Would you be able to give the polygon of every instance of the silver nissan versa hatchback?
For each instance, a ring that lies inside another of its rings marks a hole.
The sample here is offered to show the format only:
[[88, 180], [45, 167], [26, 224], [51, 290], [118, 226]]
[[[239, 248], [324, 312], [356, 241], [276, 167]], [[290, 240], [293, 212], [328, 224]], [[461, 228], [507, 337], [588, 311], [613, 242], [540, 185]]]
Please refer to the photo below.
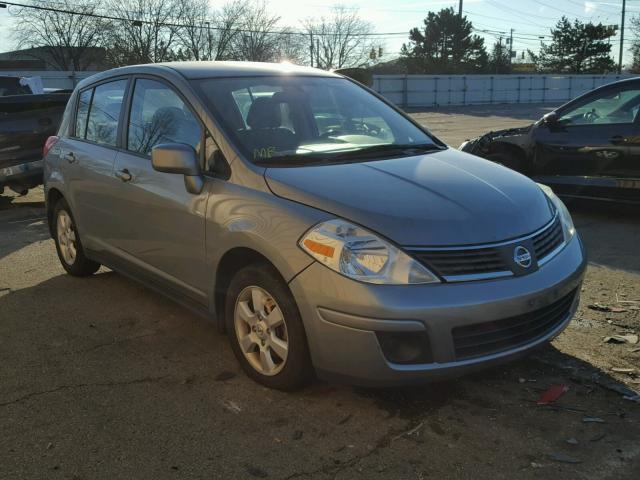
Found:
[[125, 67], [95, 75], [80, 83], [70, 99], [58, 135], [48, 139], [45, 149], [45, 187], [49, 224], [63, 268], [72, 275], [87, 276], [103, 265], [134, 278], [207, 316], [228, 334], [237, 359], [250, 377], [271, 388], [292, 389], [317, 376], [363, 385], [386, 386], [450, 377], [516, 358], [550, 341], [566, 327], [577, 306], [585, 265], [585, 252], [567, 209], [550, 189], [492, 162], [452, 149], [375, 93], [346, 78], [327, 72], [289, 65], [224, 62], [196, 62]]

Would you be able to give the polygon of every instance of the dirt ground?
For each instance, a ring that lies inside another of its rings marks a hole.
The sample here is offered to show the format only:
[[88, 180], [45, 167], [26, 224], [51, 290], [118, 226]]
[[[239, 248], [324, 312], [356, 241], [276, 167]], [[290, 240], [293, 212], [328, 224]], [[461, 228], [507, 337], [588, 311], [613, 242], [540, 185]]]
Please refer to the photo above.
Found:
[[[472, 376], [418, 388], [369, 390], [319, 382], [293, 395], [267, 390], [250, 381], [240, 370], [225, 338], [204, 320], [122, 276], [104, 269], [87, 280], [64, 275], [46, 230], [41, 188], [24, 197], [0, 201], [0, 479], [142, 479], [203, 478], [346, 479], [510, 478], [640, 479], [640, 405], [624, 398], [630, 389], [640, 390], [640, 344], [604, 343], [605, 336], [640, 334], [640, 217], [638, 209], [595, 203], [571, 205], [576, 225], [586, 244], [590, 261], [579, 310], [569, 328], [553, 344], [528, 359]], [[548, 111], [548, 105], [449, 108], [412, 114], [452, 146], [487, 130], [522, 125]], [[535, 405], [541, 393], [553, 384], [565, 384], [569, 390], [551, 406]], [[609, 311], [594, 310], [596, 303]], [[634, 369], [630, 374], [613, 369]]]

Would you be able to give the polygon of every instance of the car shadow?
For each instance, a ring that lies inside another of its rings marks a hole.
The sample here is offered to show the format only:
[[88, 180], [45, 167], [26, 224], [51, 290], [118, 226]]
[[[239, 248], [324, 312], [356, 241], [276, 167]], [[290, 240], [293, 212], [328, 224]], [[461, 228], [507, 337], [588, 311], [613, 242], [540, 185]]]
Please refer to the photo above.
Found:
[[[219, 334], [213, 324], [176, 303], [117, 273], [103, 268], [98, 273], [86, 278], [77, 278], [64, 274], [56, 276], [30, 287], [17, 290], [3, 289], [0, 293], [0, 332], [3, 336], [4, 357], [10, 364], [18, 358], [33, 367], [38, 365], [36, 357], [59, 363], [61, 373], [69, 373], [63, 362], [71, 362], [77, 367], [78, 355], [85, 352], [102, 353], [106, 361], [96, 363], [101, 368], [134, 370], [138, 368], [166, 371], [169, 365], [180, 364], [180, 375], [200, 373], [216, 358], [215, 364], [219, 371], [240, 371], [225, 335]], [[519, 389], [519, 379], [537, 379], [543, 385], [545, 377], [564, 378], [568, 381], [612, 386], [611, 390], [621, 391], [627, 387], [597, 367], [548, 345], [537, 350], [527, 358], [447, 381], [407, 387], [381, 388], [353, 387], [353, 393], [369, 398], [380, 408], [395, 416], [409, 417], [461, 398], [482, 403], [477, 394], [480, 386], [497, 383]], [[129, 344], [132, 348], [116, 362], [110, 350], [102, 347]], [[305, 396], [325, 395], [324, 382], [318, 381], [305, 392]], [[116, 372], [93, 371], [88, 373], [97, 377], [109, 377]], [[144, 338], [144, 347], [133, 348], [133, 344]], [[86, 364], [87, 369], [95, 368], [95, 364]], [[140, 363], [142, 356], [147, 361]]]
[[0, 195], [0, 259], [32, 243], [48, 239], [49, 234], [46, 222], [45, 204], [41, 187], [29, 191], [26, 196], [19, 196], [10, 192]]
[[633, 273], [640, 274], [640, 257], [637, 253], [640, 236], [640, 206], [591, 200], [581, 200], [573, 199], [566, 202], [572, 214], [576, 228], [580, 234], [586, 248], [590, 263]]
[[0, 196], [0, 211], [9, 210], [19, 211], [21, 209], [43, 209], [44, 211], [45, 204], [43, 200], [35, 200], [29, 201], [15, 202], [14, 200], [20, 197], [14, 197]]
[[[528, 408], [544, 408], [558, 411], [563, 410], [587, 416], [597, 414], [600, 408], [585, 402], [583, 391], [591, 392], [597, 389], [610, 400], [611, 410], [615, 410], [613, 401], [617, 400], [631, 408], [633, 404], [622, 399], [625, 395], [632, 396], [637, 394], [636, 390], [627, 386], [596, 366], [571, 355], [565, 354], [549, 343], [523, 359], [449, 380], [414, 386], [387, 388], [354, 388], [355, 393], [371, 400], [390, 417], [398, 417], [411, 420], [416, 424], [418, 419], [446, 405], [454, 404], [465, 410], [500, 412], [502, 403], [511, 405], [515, 401]], [[567, 385], [575, 394], [543, 406], [537, 404], [542, 393], [550, 386], [556, 384]]]
[[44, 207], [35, 209], [25, 209], [24, 214], [8, 216], [3, 214], [7, 213], [0, 210], [0, 259], [33, 243], [49, 239], [50, 235], [45, 217]]

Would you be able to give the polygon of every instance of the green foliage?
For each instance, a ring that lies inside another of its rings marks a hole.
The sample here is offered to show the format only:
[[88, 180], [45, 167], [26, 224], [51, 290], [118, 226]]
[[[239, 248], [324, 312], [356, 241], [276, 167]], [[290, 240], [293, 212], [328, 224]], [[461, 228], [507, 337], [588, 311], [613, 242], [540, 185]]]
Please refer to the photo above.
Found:
[[437, 13], [429, 12], [423, 22], [425, 28], [413, 28], [409, 35], [409, 43], [403, 45], [401, 52], [402, 58], [409, 73], [479, 73], [487, 70], [488, 58], [483, 38], [472, 34], [472, 24], [465, 16], [461, 17], [451, 8], [446, 8]]
[[631, 49], [632, 57], [632, 63], [629, 70], [633, 73], [640, 73], [640, 15], [637, 15], [631, 18], [631, 29], [634, 37], [632, 41]]
[[616, 70], [616, 64], [610, 55], [611, 45], [608, 40], [616, 34], [613, 28], [602, 24], [584, 23], [576, 20], [572, 23], [564, 16], [551, 31], [552, 39], [548, 44], [541, 42], [540, 54], [536, 55], [530, 52], [539, 71], [553, 73], [606, 73]]
[[488, 70], [490, 73], [503, 74], [507, 74], [511, 73], [511, 67], [510, 50], [508, 46], [500, 42], [496, 42], [493, 46], [492, 51], [489, 57]]

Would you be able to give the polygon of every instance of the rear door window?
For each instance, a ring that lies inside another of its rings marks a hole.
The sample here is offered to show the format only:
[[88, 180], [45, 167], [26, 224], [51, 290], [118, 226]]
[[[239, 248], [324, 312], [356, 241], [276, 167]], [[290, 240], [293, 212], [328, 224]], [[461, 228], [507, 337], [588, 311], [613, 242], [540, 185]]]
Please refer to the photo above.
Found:
[[127, 80], [119, 80], [96, 86], [89, 111], [85, 139], [93, 142], [109, 146], [116, 146], [117, 139], [118, 121], [120, 117]]
[[178, 95], [168, 86], [160, 82], [147, 79], [137, 79], [135, 85], [127, 134], [127, 150], [146, 155], [150, 155], [152, 149], [155, 145], [163, 143], [181, 143], [190, 145], [199, 153], [202, 136], [202, 128], [200, 123], [191, 111]]

